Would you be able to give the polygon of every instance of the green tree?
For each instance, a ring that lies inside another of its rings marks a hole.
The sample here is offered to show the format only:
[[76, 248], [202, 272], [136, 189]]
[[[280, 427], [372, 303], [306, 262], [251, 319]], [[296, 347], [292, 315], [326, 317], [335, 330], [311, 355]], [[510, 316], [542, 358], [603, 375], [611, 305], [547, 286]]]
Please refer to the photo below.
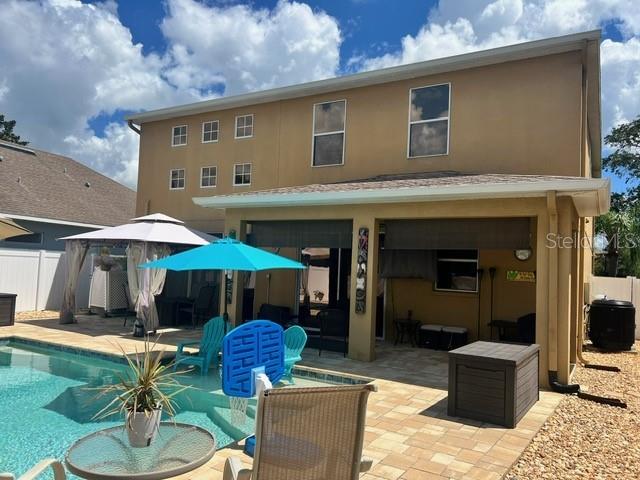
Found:
[[29, 142], [22, 140], [20, 136], [12, 132], [16, 124], [16, 120], [5, 120], [5, 116], [2, 114], [0, 114], [0, 140], [2, 140], [14, 143], [21, 145], [27, 145]]
[[640, 218], [638, 206], [630, 206], [622, 211], [617, 211], [613, 209], [606, 214], [596, 218], [595, 226], [597, 235], [603, 235], [606, 239], [606, 246], [602, 255], [595, 260], [594, 274], [613, 277], [630, 275], [635, 276], [640, 276], [640, 250], [636, 244], [636, 240], [640, 231]]
[[612, 194], [610, 212], [597, 218], [595, 222], [596, 235], [606, 236], [606, 245], [604, 254], [596, 258], [594, 269], [595, 274], [610, 276], [623, 276], [630, 275], [640, 277], [640, 185], [638, 181], [640, 177], [640, 116], [634, 120], [616, 127], [605, 137], [605, 143], [613, 149], [613, 153], [604, 158], [603, 165], [606, 170], [625, 179], [626, 188], [624, 192]]
[[605, 143], [614, 149], [613, 153], [604, 158], [603, 163], [605, 170], [609, 171], [625, 179], [627, 187], [626, 191], [622, 194], [614, 194], [614, 204], [624, 208], [625, 204], [635, 204], [640, 198], [640, 185], [637, 183], [640, 178], [640, 115], [635, 120], [618, 126], [613, 128], [611, 132], [605, 137]]

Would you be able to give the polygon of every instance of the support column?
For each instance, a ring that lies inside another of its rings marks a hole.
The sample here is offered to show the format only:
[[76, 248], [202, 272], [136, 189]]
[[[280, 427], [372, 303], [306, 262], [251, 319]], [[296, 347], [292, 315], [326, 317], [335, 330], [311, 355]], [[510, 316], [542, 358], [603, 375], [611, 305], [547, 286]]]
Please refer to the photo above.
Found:
[[581, 313], [582, 305], [580, 302], [581, 277], [582, 277], [579, 258], [582, 254], [581, 241], [581, 228], [580, 221], [574, 213], [572, 207], [572, 237], [574, 240], [574, 245], [571, 256], [571, 307], [570, 340], [569, 359], [571, 364], [575, 365], [577, 361], [577, 341], [578, 318]]
[[580, 247], [578, 253], [579, 275], [577, 279], [578, 285], [578, 297], [577, 306], [578, 310], [576, 332], [576, 362], [582, 362], [582, 348], [584, 340], [583, 336], [584, 334], [585, 310], [584, 307], [586, 298], [585, 285], [591, 275], [590, 266], [587, 266], [586, 257], [592, 255], [591, 244], [592, 239], [588, 236], [587, 225], [587, 219], [581, 218], [579, 222]]
[[[378, 251], [379, 223], [375, 218], [367, 216], [353, 218], [353, 230], [350, 299], [350, 323], [348, 356], [353, 359], [367, 361], [373, 361], [375, 357], [375, 323], [376, 319], [378, 270]], [[368, 254], [366, 264], [366, 297], [364, 303], [364, 312], [356, 313], [356, 292], [359, 250], [359, 232], [361, 228], [368, 228]]]
[[[244, 289], [243, 276], [246, 273], [234, 271], [232, 274], [231, 297], [231, 302], [227, 305], [227, 309], [229, 318], [230, 326], [233, 327], [240, 325], [243, 320], [242, 313], [243, 297]], [[246, 222], [232, 216], [227, 212], [225, 220], [225, 235], [232, 236], [237, 239], [244, 242], [246, 239]], [[225, 283], [226, 279], [223, 271], [221, 281], [220, 312], [224, 312], [225, 303], [227, 300], [225, 297]]]
[[548, 276], [548, 314], [548, 371], [557, 372], [557, 358], [558, 316], [558, 243], [560, 240], [558, 233], [558, 209], [556, 192], [548, 192], [547, 197], [548, 225]]
[[570, 339], [572, 284], [572, 263], [573, 249], [572, 226], [572, 207], [571, 200], [564, 198], [559, 204], [559, 230], [560, 242], [558, 242], [558, 249], [557, 306], [558, 310], [557, 317], [557, 368], [558, 382], [568, 384], [570, 380]]
[[539, 359], [539, 382], [542, 387], [548, 387], [549, 353], [548, 321], [549, 305], [548, 299], [549, 291], [549, 262], [550, 240], [547, 236], [549, 232], [549, 222], [548, 213], [537, 216], [536, 253], [536, 343], [540, 346]]

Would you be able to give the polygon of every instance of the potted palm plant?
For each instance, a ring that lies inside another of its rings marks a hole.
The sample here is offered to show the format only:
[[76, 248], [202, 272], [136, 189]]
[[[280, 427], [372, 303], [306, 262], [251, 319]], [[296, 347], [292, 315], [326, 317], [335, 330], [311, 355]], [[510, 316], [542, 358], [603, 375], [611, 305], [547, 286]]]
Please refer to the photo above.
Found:
[[177, 372], [173, 371], [174, 360], [167, 364], [161, 362], [165, 350], [154, 351], [158, 341], [151, 344], [147, 339], [144, 343], [144, 352], [140, 354], [136, 351], [132, 358], [120, 347], [128, 363], [128, 368], [124, 375], [119, 375], [119, 381], [113, 384], [96, 387], [100, 392], [97, 397], [114, 394], [114, 398], [93, 417], [97, 419], [105, 418], [117, 414], [124, 414], [126, 421], [125, 425], [130, 445], [134, 447], [148, 447], [156, 437], [163, 412], [171, 418], [176, 414], [174, 396], [190, 387], [181, 385], [175, 377], [184, 372]]

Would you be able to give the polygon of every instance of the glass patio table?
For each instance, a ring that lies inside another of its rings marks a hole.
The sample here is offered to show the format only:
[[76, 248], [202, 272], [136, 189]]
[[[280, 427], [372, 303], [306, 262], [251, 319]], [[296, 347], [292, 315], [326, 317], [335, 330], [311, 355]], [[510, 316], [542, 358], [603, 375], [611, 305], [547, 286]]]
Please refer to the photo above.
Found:
[[110, 480], [121, 479], [154, 480], [168, 478], [194, 470], [212, 458], [215, 452], [216, 444], [214, 436], [202, 428], [192, 425], [168, 422], [161, 422], [156, 440], [148, 447], [136, 448], [130, 446], [124, 426], [114, 427], [99, 431], [82, 438], [73, 444], [66, 455], [66, 466], [70, 472], [82, 478], [93, 480]]

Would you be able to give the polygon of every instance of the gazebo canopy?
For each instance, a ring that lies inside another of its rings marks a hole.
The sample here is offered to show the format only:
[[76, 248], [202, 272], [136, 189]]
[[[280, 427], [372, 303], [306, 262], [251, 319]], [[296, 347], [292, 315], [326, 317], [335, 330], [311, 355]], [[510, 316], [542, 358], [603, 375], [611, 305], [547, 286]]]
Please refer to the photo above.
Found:
[[96, 242], [125, 241], [133, 241], [189, 245], [197, 246], [209, 244], [217, 239], [213, 236], [184, 226], [184, 222], [163, 214], [158, 213], [132, 219], [131, 223], [61, 238], [65, 240], [83, 240]]

